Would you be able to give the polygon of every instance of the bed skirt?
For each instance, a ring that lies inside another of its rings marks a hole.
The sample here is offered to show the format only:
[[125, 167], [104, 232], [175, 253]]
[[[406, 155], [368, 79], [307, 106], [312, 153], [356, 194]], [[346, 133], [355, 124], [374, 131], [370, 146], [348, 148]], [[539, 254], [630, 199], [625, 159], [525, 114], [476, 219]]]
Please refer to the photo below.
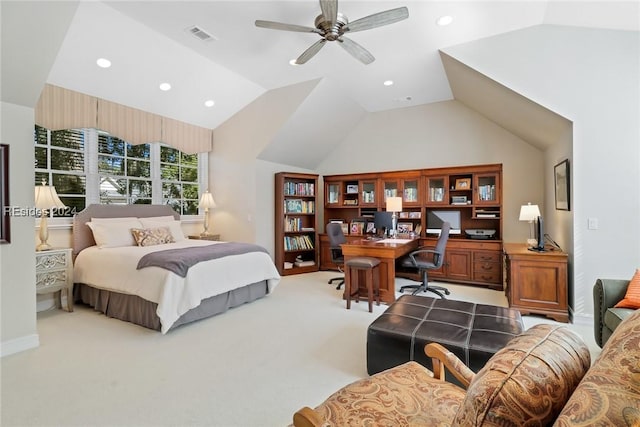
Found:
[[[74, 301], [88, 305], [110, 317], [126, 321], [155, 330], [161, 330], [161, 324], [156, 312], [157, 304], [146, 300], [138, 296], [98, 289], [82, 283], [75, 283], [74, 288]], [[170, 328], [171, 331], [178, 326], [222, 313], [231, 308], [259, 299], [268, 293], [268, 285], [266, 280], [244, 286], [219, 295], [213, 296], [202, 301], [200, 305], [183, 314]]]

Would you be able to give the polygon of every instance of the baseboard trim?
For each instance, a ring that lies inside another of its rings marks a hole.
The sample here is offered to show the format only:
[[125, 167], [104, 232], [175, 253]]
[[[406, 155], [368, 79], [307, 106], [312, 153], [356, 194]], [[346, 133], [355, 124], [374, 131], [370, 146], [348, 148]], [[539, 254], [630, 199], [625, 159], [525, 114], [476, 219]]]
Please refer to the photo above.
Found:
[[30, 349], [35, 348], [39, 346], [39, 335], [37, 334], [30, 335], [6, 341], [2, 341], [0, 344], [0, 358], [3, 357]]
[[585, 314], [580, 315], [573, 313], [572, 314], [572, 323], [578, 325], [584, 325], [588, 326], [594, 324], [594, 317], [591, 315], [583, 315]]

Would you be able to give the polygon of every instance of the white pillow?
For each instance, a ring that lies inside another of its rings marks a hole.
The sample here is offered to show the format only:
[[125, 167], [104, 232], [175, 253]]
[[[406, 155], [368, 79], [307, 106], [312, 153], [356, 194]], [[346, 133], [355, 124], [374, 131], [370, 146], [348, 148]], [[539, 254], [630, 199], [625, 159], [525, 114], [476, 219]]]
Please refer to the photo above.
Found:
[[150, 218], [139, 218], [139, 220], [142, 224], [143, 228], [147, 228], [168, 227], [170, 230], [173, 237], [176, 242], [187, 240], [182, 229], [180, 221], [176, 220], [169, 221], [165, 220], [154, 220], [158, 217], [152, 217]]
[[139, 219], [136, 217], [120, 217], [98, 218], [93, 218], [92, 216], [91, 221], [93, 223], [106, 223], [121, 222], [125, 222]]
[[176, 219], [174, 216], [170, 215], [166, 216], [146, 217], [139, 217], [138, 219], [142, 220], [157, 221], [175, 221]]
[[136, 246], [137, 244], [131, 232], [131, 229], [136, 228], [144, 228], [139, 220], [134, 218], [126, 221], [87, 222], [86, 224], [91, 228], [96, 245], [100, 248], [131, 246]]

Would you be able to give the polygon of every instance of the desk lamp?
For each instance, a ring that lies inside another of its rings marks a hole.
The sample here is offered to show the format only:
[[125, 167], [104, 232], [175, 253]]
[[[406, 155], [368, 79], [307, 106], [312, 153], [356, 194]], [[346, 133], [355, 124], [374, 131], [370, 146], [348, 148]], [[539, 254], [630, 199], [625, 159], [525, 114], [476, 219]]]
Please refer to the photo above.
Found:
[[402, 212], [402, 197], [386, 197], [386, 211], [392, 212], [392, 224], [391, 237], [397, 237], [397, 232], [398, 212]]
[[36, 247], [36, 251], [44, 251], [52, 249], [51, 245], [47, 243], [48, 237], [48, 224], [47, 222], [48, 210], [55, 209], [61, 209], [66, 207], [58, 196], [55, 187], [46, 185], [46, 181], [42, 180], [42, 185], [35, 187], [35, 207], [41, 211], [40, 227], [39, 232], [39, 238], [41, 243]]
[[538, 205], [532, 205], [530, 202], [526, 205], [522, 205], [521, 208], [519, 218], [520, 221], [528, 221], [530, 226], [530, 232], [529, 239], [527, 239], [527, 243], [529, 247], [533, 247], [537, 245], [537, 240], [535, 239], [533, 227], [533, 221], [540, 215], [540, 211]]
[[208, 230], [209, 226], [209, 209], [216, 207], [215, 202], [210, 192], [207, 189], [202, 195], [199, 202], [199, 207], [204, 209], [204, 231], [199, 236], [205, 237], [210, 235]]

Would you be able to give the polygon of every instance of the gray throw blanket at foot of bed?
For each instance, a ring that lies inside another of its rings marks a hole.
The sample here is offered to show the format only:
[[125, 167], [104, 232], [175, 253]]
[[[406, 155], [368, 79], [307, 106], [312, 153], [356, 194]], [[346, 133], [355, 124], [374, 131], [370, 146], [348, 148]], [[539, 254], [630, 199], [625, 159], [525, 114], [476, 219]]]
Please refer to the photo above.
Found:
[[189, 268], [199, 262], [220, 258], [227, 256], [236, 255], [252, 252], [263, 252], [268, 253], [266, 249], [258, 245], [238, 242], [224, 242], [210, 245], [184, 248], [172, 249], [154, 252], [144, 255], [138, 262], [137, 269], [152, 266], [160, 267], [169, 270], [182, 277], [186, 277]]

